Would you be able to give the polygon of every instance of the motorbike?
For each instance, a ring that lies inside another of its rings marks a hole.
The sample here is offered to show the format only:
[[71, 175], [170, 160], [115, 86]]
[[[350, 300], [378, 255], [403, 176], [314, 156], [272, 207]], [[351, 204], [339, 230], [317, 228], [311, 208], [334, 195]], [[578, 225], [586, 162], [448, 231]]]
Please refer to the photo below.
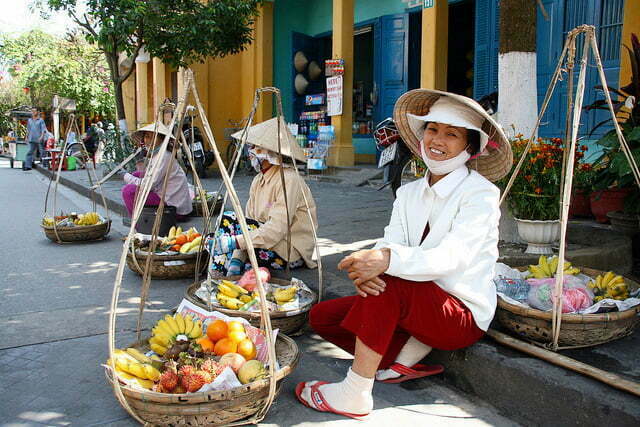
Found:
[[[413, 155], [402, 139], [392, 119], [388, 117], [377, 125], [374, 132], [374, 138], [378, 150], [381, 151], [378, 164], [378, 168], [384, 168], [383, 183], [379, 190], [390, 186], [395, 199], [397, 190], [403, 183], [403, 179], [411, 175], [416, 175], [411, 170]], [[490, 115], [494, 115], [498, 109], [498, 93], [497, 91], [484, 96], [477, 101]]]
[[[204, 141], [203, 135], [198, 127], [194, 125], [195, 114], [194, 113], [195, 108], [190, 105], [187, 109], [187, 114], [184, 120], [182, 130], [186, 141], [190, 149], [196, 171], [200, 178], [206, 178], [206, 170], [213, 163], [214, 159], [213, 152], [204, 149], [203, 141]], [[182, 153], [184, 165], [188, 165], [188, 158], [185, 152]], [[187, 173], [191, 172], [187, 166]]]

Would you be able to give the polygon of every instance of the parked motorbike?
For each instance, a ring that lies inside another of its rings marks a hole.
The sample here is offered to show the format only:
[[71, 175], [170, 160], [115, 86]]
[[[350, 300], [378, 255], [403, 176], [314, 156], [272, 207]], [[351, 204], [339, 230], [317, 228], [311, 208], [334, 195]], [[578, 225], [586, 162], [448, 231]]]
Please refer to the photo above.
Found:
[[[186, 112], [187, 114], [184, 120], [182, 130], [186, 141], [190, 149], [196, 171], [200, 178], [206, 178], [206, 170], [214, 162], [214, 156], [213, 152], [204, 149], [203, 143], [204, 139], [200, 130], [194, 123], [195, 115], [193, 106], [188, 106]], [[183, 152], [183, 161], [185, 165], [189, 165], [186, 153]], [[187, 167], [187, 173], [191, 172], [190, 168]]]
[[379, 190], [391, 186], [394, 197], [396, 197], [396, 192], [402, 183], [402, 176], [406, 167], [412, 159], [412, 154], [400, 136], [395, 124], [391, 118], [387, 118], [378, 124], [375, 128], [373, 136], [378, 150], [381, 151], [378, 164], [378, 168], [383, 168], [384, 172], [383, 177], [383, 183]]

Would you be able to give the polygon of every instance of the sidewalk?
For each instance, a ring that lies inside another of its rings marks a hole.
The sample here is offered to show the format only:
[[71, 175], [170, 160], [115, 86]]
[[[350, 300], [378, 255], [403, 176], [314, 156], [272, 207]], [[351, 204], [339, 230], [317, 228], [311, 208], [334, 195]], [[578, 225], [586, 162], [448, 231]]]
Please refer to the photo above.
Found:
[[[401, 387], [416, 393], [443, 380], [490, 403], [514, 420], [529, 425], [602, 425], [613, 421], [618, 425], [637, 425], [640, 421], [640, 399], [583, 376], [500, 346], [490, 339], [486, 338], [470, 348], [454, 352], [435, 351], [427, 358], [429, 363], [443, 363], [446, 367], [445, 374], [440, 378], [415, 381]], [[355, 187], [355, 180], [344, 180], [344, 184], [316, 180], [312, 178], [308, 181], [318, 207], [320, 245], [324, 269], [325, 299], [353, 294], [351, 282], [336, 267], [340, 259], [350, 251], [368, 247], [381, 235], [390, 215], [392, 204], [390, 191], [376, 191], [370, 187]], [[590, 349], [573, 350], [562, 354], [640, 382], [640, 366], [637, 362], [637, 356], [640, 352], [640, 335], [636, 334], [619, 341]], [[62, 172], [61, 183], [84, 195], [88, 195], [86, 171]], [[105, 183], [105, 194], [114, 211], [124, 213], [120, 197], [121, 180]], [[240, 176], [234, 180], [241, 202], [246, 202], [251, 177]], [[295, 275], [312, 284], [317, 283], [317, 271], [299, 270]], [[209, 191], [218, 190], [221, 180], [215, 177], [204, 180], [204, 187]], [[197, 227], [201, 218], [194, 218], [190, 223]]]

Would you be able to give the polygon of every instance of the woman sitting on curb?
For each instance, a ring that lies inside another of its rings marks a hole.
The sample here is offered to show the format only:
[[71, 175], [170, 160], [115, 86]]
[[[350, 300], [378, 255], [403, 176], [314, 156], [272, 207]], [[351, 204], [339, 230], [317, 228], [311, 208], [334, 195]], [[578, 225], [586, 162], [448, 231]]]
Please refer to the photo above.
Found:
[[499, 190], [491, 183], [507, 174], [512, 164], [511, 148], [502, 130], [476, 102], [466, 97], [433, 90], [418, 89], [408, 92], [397, 101], [394, 111], [394, 120], [402, 138], [415, 155], [423, 159], [429, 171], [425, 178], [403, 186], [398, 190], [389, 225], [385, 229], [384, 236], [373, 249], [358, 251], [344, 258], [337, 267], [347, 271], [358, 295], [318, 303], [310, 312], [310, 324], [319, 335], [354, 355], [353, 363], [343, 382], [331, 383], [313, 381], [297, 384], [296, 395], [303, 404], [319, 411], [331, 412], [350, 417], [366, 416], [373, 408], [372, 392], [374, 381], [397, 382], [439, 373], [443, 367], [416, 364], [433, 349], [454, 350], [469, 346], [481, 338], [492, 320], [496, 306], [496, 293], [492, 278], [498, 254]]
[[[171, 143], [163, 153], [158, 152], [165, 136], [170, 134], [170, 130], [162, 123], [155, 123], [141, 128], [132, 134], [131, 138], [138, 145], [143, 145], [153, 153], [147, 169], [151, 169], [155, 163], [162, 162], [155, 177], [149, 194], [146, 201], [145, 206], [159, 206], [162, 196], [166, 206], [172, 206], [176, 208], [176, 218], [180, 221], [185, 220], [187, 215], [192, 212], [192, 204], [186, 176], [176, 159], [172, 157]], [[120, 192], [130, 217], [133, 211], [137, 192], [145, 172], [144, 163], [140, 162], [136, 165], [140, 169], [132, 174], [126, 172], [123, 177], [125, 184]], [[167, 169], [169, 173], [166, 191], [163, 193]], [[154, 133], [157, 129], [158, 135], [154, 139]]]
[[[305, 156], [282, 119], [281, 124], [281, 147], [284, 164], [280, 164], [278, 153], [278, 120], [274, 118], [251, 127], [248, 131], [247, 140], [249, 147], [249, 156], [254, 168], [258, 173], [251, 185], [245, 213], [259, 266], [277, 270], [284, 270], [288, 261], [290, 268], [306, 267], [313, 268], [317, 265], [312, 259], [315, 247], [312, 227], [317, 224], [316, 207], [311, 191], [303, 179], [294, 169], [290, 161], [292, 157], [301, 162], [305, 162]], [[218, 275], [237, 275], [250, 267], [246, 251], [246, 244], [234, 212], [224, 212], [220, 227], [215, 234], [208, 239], [209, 252], [213, 255], [212, 270]], [[289, 254], [287, 240], [288, 228], [284, 189], [286, 190], [291, 236], [291, 248]], [[231, 136], [238, 139], [242, 137], [243, 130]], [[283, 170], [284, 174], [284, 188], [281, 175]], [[313, 221], [309, 218], [310, 211]]]

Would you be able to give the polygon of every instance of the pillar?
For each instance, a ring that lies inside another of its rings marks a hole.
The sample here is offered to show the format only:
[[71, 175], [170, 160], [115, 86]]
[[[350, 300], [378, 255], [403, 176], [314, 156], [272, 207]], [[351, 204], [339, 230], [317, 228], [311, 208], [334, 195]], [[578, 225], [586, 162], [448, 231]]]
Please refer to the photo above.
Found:
[[165, 65], [161, 60], [157, 58], [153, 58], [152, 65], [153, 63], [153, 110], [154, 118], [157, 114], [159, 107], [164, 101], [167, 96], [166, 85], [166, 69]]
[[448, 37], [448, 4], [447, 0], [434, 0], [434, 6], [423, 9], [422, 16], [421, 69], [421, 88], [447, 90]]
[[[264, 2], [261, 7], [260, 14], [257, 20], [256, 20], [253, 45], [255, 49], [255, 87], [253, 89], [260, 87], [273, 86], [273, 3], [269, 2]], [[255, 122], [261, 122], [271, 118], [273, 113], [272, 108], [273, 104], [271, 96], [263, 97], [256, 113], [256, 118]], [[253, 94], [247, 98], [252, 99]]]
[[125, 117], [128, 131], [130, 132], [136, 129], [136, 82], [135, 71], [124, 81], [122, 85], [124, 102], [125, 113]]
[[[624, 6], [623, 25], [621, 39], [621, 44], [620, 59], [621, 57], [619, 80], [619, 86], [625, 86], [631, 82], [632, 73], [628, 51], [621, 46], [624, 45], [631, 47], [631, 34], [634, 33], [640, 36], [640, 2], [637, 1], [627, 0]], [[635, 100], [639, 102], [640, 100]]]
[[147, 80], [148, 72], [148, 63], [144, 62], [136, 62], [136, 74], [135, 72], [136, 80], [136, 101], [137, 99], [136, 108], [136, 128], [146, 124], [150, 122], [148, 114], [148, 78]]
[[332, 166], [353, 166], [355, 158], [352, 138], [353, 82], [354, 66], [353, 62], [354, 58], [353, 52], [354, 38], [354, 0], [333, 0], [333, 27], [332, 58], [345, 60], [345, 69], [343, 79], [343, 115], [331, 117], [331, 123], [335, 128], [336, 140], [330, 149], [328, 163]]

